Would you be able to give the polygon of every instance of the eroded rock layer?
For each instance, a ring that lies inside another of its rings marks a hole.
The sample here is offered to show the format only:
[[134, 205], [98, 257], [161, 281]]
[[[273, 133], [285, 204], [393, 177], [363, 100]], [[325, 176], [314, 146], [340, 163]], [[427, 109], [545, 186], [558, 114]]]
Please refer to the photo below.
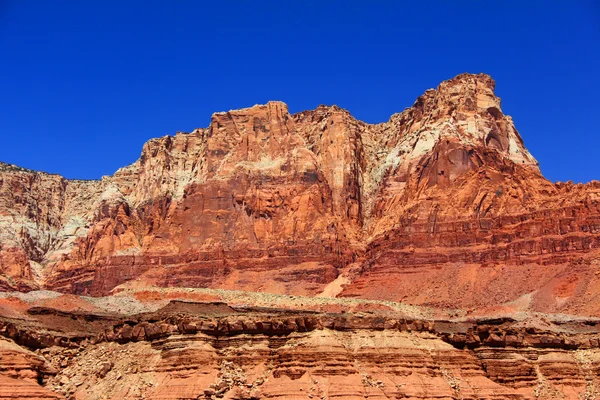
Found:
[[560, 312], [600, 316], [598, 250], [600, 243], [599, 182], [580, 185], [547, 182], [526, 148], [510, 117], [504, 116], [490, 76], [462, 74], [425, 92], [412, 106], [381, 124], [365, 124], [334, 105], [291, 115], [281, 101], [212, 115], [209, 127], [152, 140], [144, 145], [140, 160], [99, 181], [74, 181], [5, 164], [0, 165], [0, 289], [24, 291], [45, 288], [73, 294], [101, 295], [146, 286], [218, 288], [313, 296], [320, 295], [392, 300], [427, 306], [459, 308], [481, 312], [486, 310]]
[[[592, 399], [600, 393], [600, 319], [531, 314], [512, 317], [435, 317], [415, 308], [394, 309], [402, 305], [334, 299], [318, 302], [314, 299], [282, 296], [266, 300], [287, 302], [291, 308], [284, 309], [242, 305], [249, 298], [239, 298], [231, 303], [190, 301], [188, 297], [203, 295], [197, 292], [164, 293], [157, 290], [153, 293], [180, 298], [153, 307], [129, 295], [91, 299], [48, 292], [22, 296], [16, 294], [4, 296], [3, 304], [11, 304], [10, 311], [0, 309], [0, 397], [18, 398], [119, 399], [361, 399], [367, 398], [456, 399]], [[326, 308], [343, 303], [347, 312], [326, 312]], [[130, 312], [142, 304], [147, 305], [136, 313]], [[312, 308], [308, 312], [294, 307]]]

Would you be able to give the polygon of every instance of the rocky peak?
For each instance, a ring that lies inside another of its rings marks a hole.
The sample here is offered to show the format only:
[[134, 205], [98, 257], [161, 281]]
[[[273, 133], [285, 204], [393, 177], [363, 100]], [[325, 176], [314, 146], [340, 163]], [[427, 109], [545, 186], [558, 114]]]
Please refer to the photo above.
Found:
[[227, 134], [232, 140], [241, 140], [244, 133], [251, 132], [264, 132], [268, 124], [277, 130], [276, 134], [281, 134], [281, 129], [290, 118], [287, 105], [279, 101], [271, 101], [263, 105], [255, 105], [251, 107], [225, 112], [217, 112], [212, 115], [209, 130], [209, 138], [216, 136], [222, 139], [223, 133]]
[[501, 112], [500, 100], [494, 93], [495, 82], [486, 74], [462, 74], [440, 84], [437, 89], [429, 89], [408, 109], [391, 117], [387, 129], [403, 133], [392, 141], [397, 144], [392, 152], [404, 156], [396, 158], [396, 162], [405, 173], [410, 173], [415, 165], [414, 161], [431, 152], [434, 146], [443, 139], [471, 148], [492, 149], [498, 152], [501, 156], [521, 165], [529, 167], [539, 172], [538, 163], [525, 148], [521, 137], [515, 128], [512, 119]]
[[294, 123], [284, 102], [272, 101], [264, 105], [256, 105], [252, 107], [213, 114], [206, 142], [206, 161], [208, 165], [208, 176], [215, 178], [227, 178], [249, 169], [269, 168], [283, 165], [292, 154], [293, 150], [302, 146], [301, 138], [295, 134]]

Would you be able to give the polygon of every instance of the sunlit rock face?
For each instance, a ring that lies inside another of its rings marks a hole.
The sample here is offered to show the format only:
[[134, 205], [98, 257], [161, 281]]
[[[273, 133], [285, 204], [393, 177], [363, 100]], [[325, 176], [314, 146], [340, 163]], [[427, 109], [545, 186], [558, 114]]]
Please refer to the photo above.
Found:
[[173, 399], [362, 399], [366, 398], [457, 399], [592, 399], [598, 396], [600, 385], [600, 319], [543, 314], [523, 313], [515, 317], [451, 317], [431, 314], [431, 310], [391, 303], [350, 299], [326, 299], [244, 292], [154, 288], [132, 290], [103, 298], [81, 297], [48, 291], [0, 297], [0, 398], [55, 399]]
[[145, 286], [218, 288], [311, 296], [322, 295], [401, 301], [420, 305], [471, 310], [530, 310], [600, 315], [600, 303], [593, 300], [600, 289], [598, 255], [600, 225], [597, 181], [585, 185], [555, 184], [545, 180], [510, 118], [504, 115], [490, 76], [462, 74], [425, 92], [412, 106], [381, 124], [368, 124], [354, 119], [347, 111], [331, 105], [291, 115], [284, 103], [276, 102], [212, 115], [209, 127], [152, 140], [144, 145], [139, 161], [97, 181], [74, 181], [5, 164], [0, 165], [0, 289], [9, 290], [53, 289], [65, 293], [99, 295]]
[[455, 399], [592, 399], [600, 397], [600, 202], [600, 182], [578, 185], [546, 181], [509, 117], [504, 116], [490, 76], [462, 74], [419, 96], [415, 104], [381, 124], [366, 124], [335, 105], [290, 115], [285, 103], [275, 102], [212, 115], [209, 127], [148, 141], [137, 162], [97, 181], [77, 181], [0, 163], [0, 399], [362, 399], [366, 398]]

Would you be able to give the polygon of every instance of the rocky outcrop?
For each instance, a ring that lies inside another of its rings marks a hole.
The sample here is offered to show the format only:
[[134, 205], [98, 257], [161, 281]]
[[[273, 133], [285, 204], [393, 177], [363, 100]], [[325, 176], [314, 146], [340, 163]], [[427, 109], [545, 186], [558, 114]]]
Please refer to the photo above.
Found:
[[313, 296], [334, 291], [339, 296], [402, 301], [414, 304], [484, 311], [494, 307], [509, 311], [530, 310], [600, 315], [596, 294], [600, 288], [598, 261], [600, 218], [598, 202], [600, 184], [553, 184], [542, 177], [535, 159], [529, 154], [510, 117], [504, 115], [490, 76], [462, 74], [424, 93], [413, 106], [378, 125], [357, 121], [344, 109], [324, 106], [292, 115], [281, 101], [212, 115], [209, 127], [152, 140], [144, 145], [140, 160], [99, 181], [81, 182], [3, 164], [0, 180], [0, 283], [2, 290], [47, 288], [67, 293], [99, 295], [143, 286], [219, 288]]
[[0, 399], [59, 399], [64, 397], [38, 384], [49, 374], [56, 373], [44, 358], [20, 346], [16, 345], [13, 341], [0, 338]]
[[43, 271], [46, 264], [58, 262], [63, 255], [71, 251], [77, 238], [86, 236], [93, 211], [97, 203], [102, 183], [98, 181], [86, 181], [68, 180], [59, 176], [28, 170], [0, 162], [0, 288], [6, 289], [11, 288], [22, 290], [29, 290], [43, 286]]
[[[418, 310], [401, 311], [390, 309], [328, 313], [322, 310], [341, 300], [322, 300], [316, 310], [283, 309], [223, 303], [174, 300], [159, 308], [129, 315], [105, 308], [133, 304], [128, 296], [93, 299], [34, 295], [22, 306], [14, 306], [11, 317], [0, 311], [0, 358], [3, 362], [0, 379], [13, 379], [32, 392], [35, 387], [40, 398], [108, 399], [129, 398], [171, 399], [356, 398], [412, 398], [579, 399], [597, 396], [600, 383], [600, 319], [546, 315], [529, 315], [485, 317], [428, 317]], [[104, 311], [65, 311], [70, 304], [89, 305], [105, 306]], [[307, 300], [287, 296], [287, 304], [298, 305]], [[40, 306], [50, 298], [62, 308]], [[352, 309], [354, 300], [347, 299], [346, 309]], [[195, 293], [181, 290], [178, 297]], [[169, 292], [161, 292], [163, 297], [174, 296]]]

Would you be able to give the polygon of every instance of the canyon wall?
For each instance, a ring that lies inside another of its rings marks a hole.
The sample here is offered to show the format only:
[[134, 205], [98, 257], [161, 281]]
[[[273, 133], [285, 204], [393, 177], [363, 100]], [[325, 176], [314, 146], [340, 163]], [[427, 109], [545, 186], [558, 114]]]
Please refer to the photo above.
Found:
[[139, 161], [97, 181], [74, 181], [5, 164], [0, 165], [0, 290], [44, 289], [96, 296], [144, 286], [217, 288], [312, 296], [327, 295], [399, 301], [420, 305], [469, 310], [539, 311], [600, 316], [598, 255], [600, 222], [599, 205], [600, 184], [551, 183], [542, 176], [535, 159], [529, 154], [510, 117], [504, 115], [490, 76], [462, 74], [425, 92], [412, 106], [381, 124], [366, 124], [335, 105], [290, 115], [285, 104], [277, 102], [212, 115], [209, 127], [152, 140], [144, 145]]
[[[135, 303], [135, 298], [122, 295], [105, 298], [88, 299], [45, 294], [26, 297], [8, 297], [3, 304], [11, 304], [12, 316], [0, 310], [0, 398], [63, 399], [330, 399], [399, 398], [422, 399], [594, 399], [600, 394], [600, 320], [596, 318], [568, 319], [562, 316], [537, 315], [489, 318], [432, 318], [417, 310], [398, 311], [359, 301], [346, 304], [346, 312], [324, 312], [331, 305], [326, 300], [311, 310], [267, 308], [218, 302], [170, 301], [165, 306], [129, 315], [108, 309]], [[310, 300], [279, 297], [291, 305]], [[66, 306], [76, 304], [79, 309], [69, 311]], [[182, 290], [178, 296], [191, 294]]]

